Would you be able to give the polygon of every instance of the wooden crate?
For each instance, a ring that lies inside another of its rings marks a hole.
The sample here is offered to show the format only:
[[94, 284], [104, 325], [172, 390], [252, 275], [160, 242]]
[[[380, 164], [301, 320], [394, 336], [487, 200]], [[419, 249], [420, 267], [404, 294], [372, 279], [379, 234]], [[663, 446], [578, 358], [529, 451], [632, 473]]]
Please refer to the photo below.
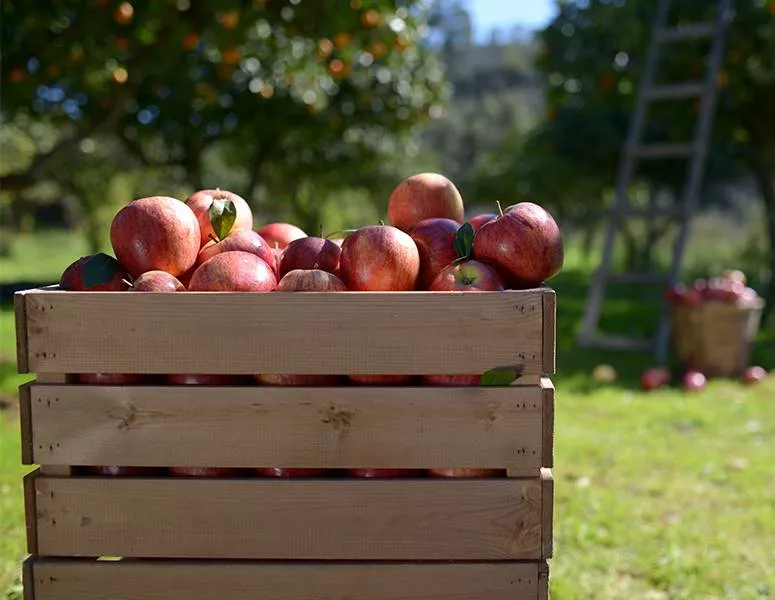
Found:
[[[37, 381], [20, 388], [24, 463], [42, 466], [25, 480], [30, 558], [25, 569], [25, 593], [37, 600], [108, 598], [117, 600], [226, 597], [300, 600], [312, 597], [373, 600], [390, 598], [532, 600], [547, 597], [552, 538], [553, 388], [548, 377], [554, 370], [554, 293], [543, 289], [497, 293], [183, 294], [77, 293], [46, 289], [19, 293], [16, 302], [19, 369], [38, 373]], [[460, 388], [405, 387], [123, 386], [88, 386], [72, 383], [68, 374], [95, 372], [145, 373], [458, 374], [479, 373], [498, 367], [518, 367], [524, 375], [512, 386]], [[273, 480], [247, 476], [224, 479], [153, 477], [82, 477], [74, 467], [105, 464], [127, 466], [301, 467], [344, 468], [502, 468], [507, 477], [486, 479], [349, 479]], [[104, 556], [123, 557], [120, 561], [95, 560]]]

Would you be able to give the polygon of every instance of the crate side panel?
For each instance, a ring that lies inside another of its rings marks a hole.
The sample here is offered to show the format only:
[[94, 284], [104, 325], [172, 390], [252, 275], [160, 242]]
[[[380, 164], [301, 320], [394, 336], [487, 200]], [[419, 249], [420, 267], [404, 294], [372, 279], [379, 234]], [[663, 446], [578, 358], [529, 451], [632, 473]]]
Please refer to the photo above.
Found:
[[543, 396], [543, 411], [542, 415], [543, 421], [543, 443], [542, 454], [543, 462], [542, 467], [551, 468], [554, 466], [554, 441], [555, 419], [555, 390], [552, 381], [548, 378], [542, 378], [540, 384]]
[[308, 600], [312, 598], [339, 598], [351, 600], [394, 600], [399, 597], [415, 600], [537, 600], [538, 563], [416, 564], [361, 564], [237, 563], [146, 561], [91, 562], [83, 561], [57, 561], [38, 559], [34, 565], [36, 600], [149, 600], [211, 600], [218, 597], [230, 600], [255, 600], [260, 589], [260, 597], [275, 600]]
[[26, 299], [28, 292], [15, 292], [14, 297], [15, 332], [16, 344], [17, 368], [19, 373], [29, 373], [29, 357], [27, 327], [27, 306]]
[[549, 288], [543, 288], [543, 369], [542, 374], [546, 375], [550, 375], [554, 373], [556, 369], [556, 296], [555, 291]]
[[80, 478], [41, 477], [36, 480], [38, 511], [38, 554], [46, 556], [104, 556], [244, 559], [349, 560], [539, 560], [542, 553], [541, 479], [457, 480], [306, 481]]
[[44, 464], [85, 465], [266, 467], [270, 466], [339, 468], [358, 467], [435, 468], [507, 468], [524, 475], [537, 474], [542, 464], [542, 393], [539, 387], [407, 388], [362, 388], [202, 387], [196, 386], [128, 387], [61, 385], [35, 385], [31, 394], [36, 460]]
[[[542, 289], [478, 294], [413, 292], [409, 293], [310, 293], [306, 294], [202, 293], [152, 294], [38, 291], [27, 295], [27, 323], [30, 369], [40, 372], [205, 373], [455, 374], [480, 373], [499, 366], [520, 365], [526, 373], [543, 373]], [[217, 326], [203, 326], [215, 319]]]

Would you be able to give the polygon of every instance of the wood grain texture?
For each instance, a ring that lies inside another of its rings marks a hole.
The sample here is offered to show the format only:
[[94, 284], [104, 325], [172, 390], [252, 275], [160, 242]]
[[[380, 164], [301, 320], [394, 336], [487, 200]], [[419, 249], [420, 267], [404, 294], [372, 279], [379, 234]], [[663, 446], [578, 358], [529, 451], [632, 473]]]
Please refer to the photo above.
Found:
[[167, 466], [378, 468], [507, 468], [521, 476], [537, 475], [544, 462], [542, 437], [544, 400], [540, 387], [402, 388], [335, 387], [331, 388], [140, 386], [35, 385], [32, 389], [32, 433], [26, 435], [25, 444], [34, 446], [34, 461], [44, 465], [84, 465]]
[[27, 294], [28, 367], [36, 372], [201, 373], [460, 374], [481, 373], [498, 366], [521, 365], [526, 373], [546, 374], [542, 299], [551, 291], [547, 288], [530, 290], [468, 294], [427, 292], [380, 293], [164, 293], [34, 291]]
[[542, 416], [543, 420], [543, 444], [542, 453], [543, 462], [541, 466], [548, 468], [554, 467], [554, 445], [555, 413], [554, 409], [555, 401], [555, 389], [552, 381], [548, 378], [542, 378], [540, 384], [543, 396], [543, 412]]
[[423, 480], [250, 480], [78, 478], [39, 477], [35, 481], [39, 556], [95, 556], [299, 560], [540, 560], [544, 544], [541, 538], [544, 494], [541, 479]]
[[249, 562], [227, 563], [211, 562], [131, 561], [104, 562], [88, 561], [61, 561], [38, 559], [33, 566], [36, 600], [191, 600], [211, 600], [218, 597], [227, 600], [308, 600], [312, 599], [347, 600], [539, 600], [538, 582], [540, 563], [414, 564], [410, 563], [388, 564], [253, 563]]
[[35, 464], [33, 456], [34, 455], [32, 438], [31, 395], [31, 383], [26, 383], [19, 386], [18, 390], [19, 404], [19, 415], [21, 435], [21, 452], [22, 464], [27, 465]]
[[543, 542], [542, 557], [546, 559], [551, 558], [553, 553], [553, 517], [554, 482], [552, 473], [550, 469], [541, 469], [542, 493], [542, 532], [541, 537]]
[[543, 369], [542, 374], [546, 375], [550, 375], [554, 373], [556, 369], [556, 295], [553, 289], [542, 288], [546, 290], [542, 297], [543, 319]]
[[33, 571], [35, 558], [29, 555], [22, 563], [22, 576], [23, 598], [25, 600], [35, 600], [35, 585]]
[[35, 470], [24, 476], [23, 480], [25, 515], [25, 523], [27, 543], [27, 552], [30, 554], [37, 554], [38, 550], [37, 521], [38, 517], [36, 498], [37, 500], [36, 485], [36, 480], [40, 475], [39, 470]]
[[26, 297], [29, 292], [22, 291], [14, 294], [15, 331], [16, 343], [17, 369], [19, 373], [29, 373], [28, 348], [27, 323], [28, 323]]

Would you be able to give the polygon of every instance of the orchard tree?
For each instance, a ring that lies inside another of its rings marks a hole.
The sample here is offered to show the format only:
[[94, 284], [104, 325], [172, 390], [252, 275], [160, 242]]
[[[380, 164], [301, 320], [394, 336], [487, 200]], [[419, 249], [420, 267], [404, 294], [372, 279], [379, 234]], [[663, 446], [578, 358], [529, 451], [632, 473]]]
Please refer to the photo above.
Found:
[[60, 133], [54, 143], [39, 147], [26, 166], [4, 174], [0, 183], [5, 190], [24, 189], [70, 167], [74, 154], [95, 148], [93, 141], [116, 138], [133, 158], [148, 167], [182, 167], [191, 188], [219, 182], [202, 182], [203, 153], [217, 145], [231, 164], [246, 172], [244, 194], [250, 198], [264, 171], [271, 165], [285, 177], [308, 177], [318, 173], [358, 174], [360, 167], [403, 152], [413, 126], [430, 118], [448, 95], [440, 66], [418, 42], [425, 31], [422, 7], [417, 0], [194, 0], [162, 0], [154, 2], [60, 0], [43, 11], [32, 2], [3, 2], [2, 7], [3, 60], [1, 109], [6, 121], [50, 126]]
[[[546, 77], [547, 91], [546, 121], [536, 132], [531, 147], [548, 168], [563, 164], [571, 188], [580, 181], [595, 186], [613, 185], [630, 114], [632, 110], [655, 15], [656, 3], [591, 0], [584, 2], [559, 2], [559, 14], [539, 36], [543, 47], [536, 64]], [[720, 94], [706, 179], [734, 176], [745, 170], [755, 178], [765, 208], [770, 246], [770, 281], [768, 295], [771, 302], [775, 300], [775, 0], [754, 0], [736, 3], [736, 12], [729, 31], [724, 67], [717, 80]], [[697, 99], [651, 105], [646, 139], [673, 142], [690, 140], [699, 108]], [[704, 78], [710, 41], [677, 42], [663, 48], [659, 68], [660, 82], [679, 82]], [[639, 174], [649, 185], [676, 191], [682, 182], [686, 166], [678, 162], [642, 161]], [[675, 23], [713, 20], [716, 4], [700, 0], [675, 0], [671, 20]], [[601, 196], [592, 197], [588, 201], [595, 204]]]

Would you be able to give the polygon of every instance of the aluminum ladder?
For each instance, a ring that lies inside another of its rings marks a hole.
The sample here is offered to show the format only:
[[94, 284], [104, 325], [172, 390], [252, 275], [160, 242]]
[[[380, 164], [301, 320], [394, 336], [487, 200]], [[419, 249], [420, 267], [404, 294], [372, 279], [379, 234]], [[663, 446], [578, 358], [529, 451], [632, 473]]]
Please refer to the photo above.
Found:
[[[668, 19], [672, 0], [659, 0], [643, 74], [638, 88], [636, 104], [629, 123], [627, 137], [618, 169], [614, 199], [604, 240], [601, 262], [593, 278], [577, 343], [586, 347], [653, 352], [658, 363], [666, 362], [669, 346], [669, 324], [668, 305], [663, 295], [656, 333], [652, 338], [640, 339], [599, 332], [599, 323], [608, 283], [656, 284], [665, 287], [674, 284], [678, 279], [703, 177], [718, 96], [717, 78], [723, 63], [726, 35], [733, 13], [733, 0], [718, 0], [716, 20], [668, 27]], [[673, 252], [671, 265], [668, 273], [642, 272], [628, 272], [612, 273], [612, 257], [616, 235], [625, 219], [658, 216], [679, 220], [679, 229]], [[629, 191], [637, 161], [655, 158], [690, 159], [680, 199], [672, 209], [647, 209], [631, 206]], [[694, 128], [693, 141], [686, 143], [644, 143], [643, 138], [649, 103], [690, 98], [698, 98], [700, 102], [699, 116]], [[713, 38], [706, 74], [703, 80], [674, 84], [654, 84], [661, 47], [678, 41], [701, 38]]]

